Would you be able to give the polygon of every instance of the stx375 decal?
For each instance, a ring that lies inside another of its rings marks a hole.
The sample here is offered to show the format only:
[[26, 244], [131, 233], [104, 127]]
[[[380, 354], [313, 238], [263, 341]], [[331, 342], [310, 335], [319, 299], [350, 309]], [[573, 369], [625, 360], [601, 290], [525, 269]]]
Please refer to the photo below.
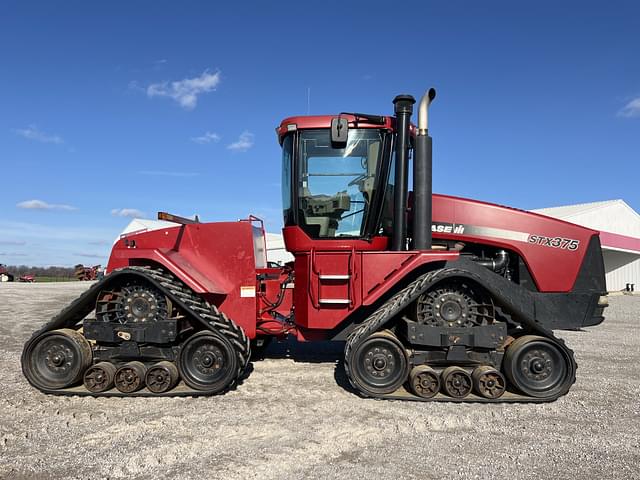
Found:
[[550, 237], [539, 235], [529, 235], [528, 242], [534, 244], [549, 247], [569, 250], [574, 251], [578, 249], [580, 244], [579, 240], [572, 239], [560, 237]]
[[506, 239], [519, 241], [547, 247], [562, 249], [573, 251], [579, 250], [580, 240], [561, 237], [550, 237], [511, 230], [480, 226], [438, 222], [432, 223], [432, 233], [439, 233], [476, 236], [489, 237], [499, 239]]

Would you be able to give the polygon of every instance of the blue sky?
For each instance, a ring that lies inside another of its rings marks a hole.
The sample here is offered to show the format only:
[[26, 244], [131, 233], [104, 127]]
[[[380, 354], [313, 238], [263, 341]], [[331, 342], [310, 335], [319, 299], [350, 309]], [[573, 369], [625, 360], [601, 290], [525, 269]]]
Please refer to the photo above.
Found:
[[234, 220], [252, 213], [264, 217], [270, 230], [280, 229], [280, 154], [273, 128], [286, 116], [354, 111], [391, 114], [391, 99], [400, 92], [418, 96], [430, 85], [439, 89], [429, 120], [434, 142], [434, 190], [528, 209], [617, 198], [640, 210], [640, 5], [636, 2], [411, 2], [102, 2], [3, 1], [0, 10], [0, 263], [42, 265], [106, 262], [111, 242], [135, 214], [153, 218], [159, 209], [186, 216], [196, 213], [205, 221]]

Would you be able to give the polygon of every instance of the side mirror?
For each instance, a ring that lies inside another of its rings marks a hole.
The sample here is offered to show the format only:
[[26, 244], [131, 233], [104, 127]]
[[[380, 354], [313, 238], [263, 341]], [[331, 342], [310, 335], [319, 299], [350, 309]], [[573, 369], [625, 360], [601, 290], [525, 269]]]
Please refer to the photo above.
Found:
[[331, 140], [332, 144], [337, 144], [346, 145], [348, 138], [348, 120], [342, 117], [338, 117], [331, 120]]

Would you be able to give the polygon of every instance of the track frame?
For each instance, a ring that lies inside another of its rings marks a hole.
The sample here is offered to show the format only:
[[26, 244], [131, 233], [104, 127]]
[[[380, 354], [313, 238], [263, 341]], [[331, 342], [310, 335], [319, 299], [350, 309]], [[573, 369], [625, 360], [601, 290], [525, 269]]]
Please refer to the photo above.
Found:
[[[371, 398], [397, 400], [469, 402], [487, 403], [530, 402], [538, 403], [551, 402], [566, 394], [575, 382], [577, 365], [572, 350], [568, 348], [563, 340], [557, 337], [534, 318], [521, 311], [515, 311], [518, 320], [527, 333], [534, 333], [549, 340], [563, 350], [570, 361], [568, 366], [570, 370], [567, 380], [560, 391], [556, 394], [541, 398], [524, 395], [508, 389], [499, 399], [490, 399], [477, 396], [473, 393], [463, 398], [453, 398], [440, 393], [431, 398], [422, 398], [408, 391], [404, 386], [389, 394], [377, 394], [365, 391], [354, 376], [351, 364], [354, 360], [352, 357], [358, 346], [374, 333], [379, 331], [399, 315], [425, 292], [438, 283], [449, 278], [473, 278], [473, 271], [452, 267], [444, 267], [423, 274], [389, 299], [351, 333], [347, 340], [345, 347], [345, 358], [344, 362], [345, 372], [352, 386], [361, 396]], [[476, 282], [482, 286], [482, 280], [477, 277]]]
[[[113, 272], [90, 288], [55, 316], [32, 336], [25, 344], [21, 360], [23, 373], [31, 385], [44, 393], [56, 395], [105, 396], [196, 396], [220, 394], [232, 389], [242, 378], [250, 359], [250, 346], [249, 339], [241, 328], [214, 305], [210, 304], [196, 294], [183, 282], [170, 273], [158, 268], [130, 266]], [[209, 330], [227, 339], [233, 345], [238, 361], [238, 369], [233, 379], [222, 391], [213, 393], [189, 388], [182, 381], [172, 390], [158, 394], [150, 392], [146, 388], [129, 394], [124, 394], [115, 389], [97, 393], [90, 392], [82, 385], [59, 389], [42, 388], [33, 382], [26, 366], [29, 346], [38, 340], [43, 333], [56, 329], [69, 328], [78, 330], [82, 322], [94, 309], [100, 292], [113, 286], [119, 281], [133, 277], [148, 282], [164, 294], [190, 318], [201, 325], [204, 330]]]

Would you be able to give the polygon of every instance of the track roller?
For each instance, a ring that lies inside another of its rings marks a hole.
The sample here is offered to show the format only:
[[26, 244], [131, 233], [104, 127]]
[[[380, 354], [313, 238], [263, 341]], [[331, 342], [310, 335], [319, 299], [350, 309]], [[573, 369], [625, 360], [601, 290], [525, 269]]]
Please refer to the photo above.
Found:
[[23, 371], [30, 383], [40, 389], [49, 389], [54, 390], [68, 387], [77, 383], [81, 380], [86, 369], [91, 365], [92, 357], [91, 346], [82, 334], [72, 329], [59, 329], [44, 333], [28, 344], [23, 355]]
[[220, 393], [230, 386], [237, 374], [238, 368], [238, 357], [232, 344], [225, 338], [215, 333], [208, 331], [203, 331], [195, 334], [185, 341], [181, 348], [177, 364], [180, 375], [186, 385], [194, 389], [211, 393]]
[[84, 385], [91, 393], [98, 393], [106, 391], [110, 389], [114, 386], [114, 380], [117, 369], [117, 367], [111, 363], [107, 362], [101, 362], [95, 365], [94, 365], [87, 370], [84, 375]]
[[153, 393], [163, 393], [169, 391], [177, 385], [179, 378], [179, 373], [177, 367], [172, 362], [166, 361], [162, 361], [151, 366], [147, 371], [145, 377], [145, 382], [148, 390]]
[[138, 361], [134, 361], [125, 364], [118, 369], [115, 374], [115, 385], [118, 390], [123, 393], [133, 393], [143, 388], [145, 384], [146, 365]]
[[411, 389], [415, 394], [423, 398], [431, 398], [439, 392], [440, 388], [440, 381], [438, 373], [430, 367], [425, 365], [420, 365], [413, 368], [410, 373], [409, 382]]
[[442, 373], [442, 383], [444, 391], [451, 397], [459, 399], [466, 397], [472, 391], [472, 380], [471, 376], [467, 371], [460, 367], [454, 366], [449, 366]]
[[474, 390], [482, 397], [492, 399], [496, 399], [500, 397], [504, 394], [506, 387], [506, 382], [504, 376], [497, 370], [493, 367], [489, 366], [481, 366], [474, 369], [472, 376]]
[[574, 374], [574, 367], [567, 352], [554, 342], [544, 337], [531, 335], [527, 335], [517, 339], [510, 344], [506, 351], [503, 364], [503, 369], [508, 380], [519, 390], [526, 395], [538, 398], [549, 398], [566, 393], [573, 382]]
[[394, 392], [408, 379], [408, 362], [405, 348], [395, 335], [387, 330], [370, 334], [352, 353], [349, 362], [352, 366], [352, 372], [353, 380], [358, 388], [369, 394], [386, 394]]

